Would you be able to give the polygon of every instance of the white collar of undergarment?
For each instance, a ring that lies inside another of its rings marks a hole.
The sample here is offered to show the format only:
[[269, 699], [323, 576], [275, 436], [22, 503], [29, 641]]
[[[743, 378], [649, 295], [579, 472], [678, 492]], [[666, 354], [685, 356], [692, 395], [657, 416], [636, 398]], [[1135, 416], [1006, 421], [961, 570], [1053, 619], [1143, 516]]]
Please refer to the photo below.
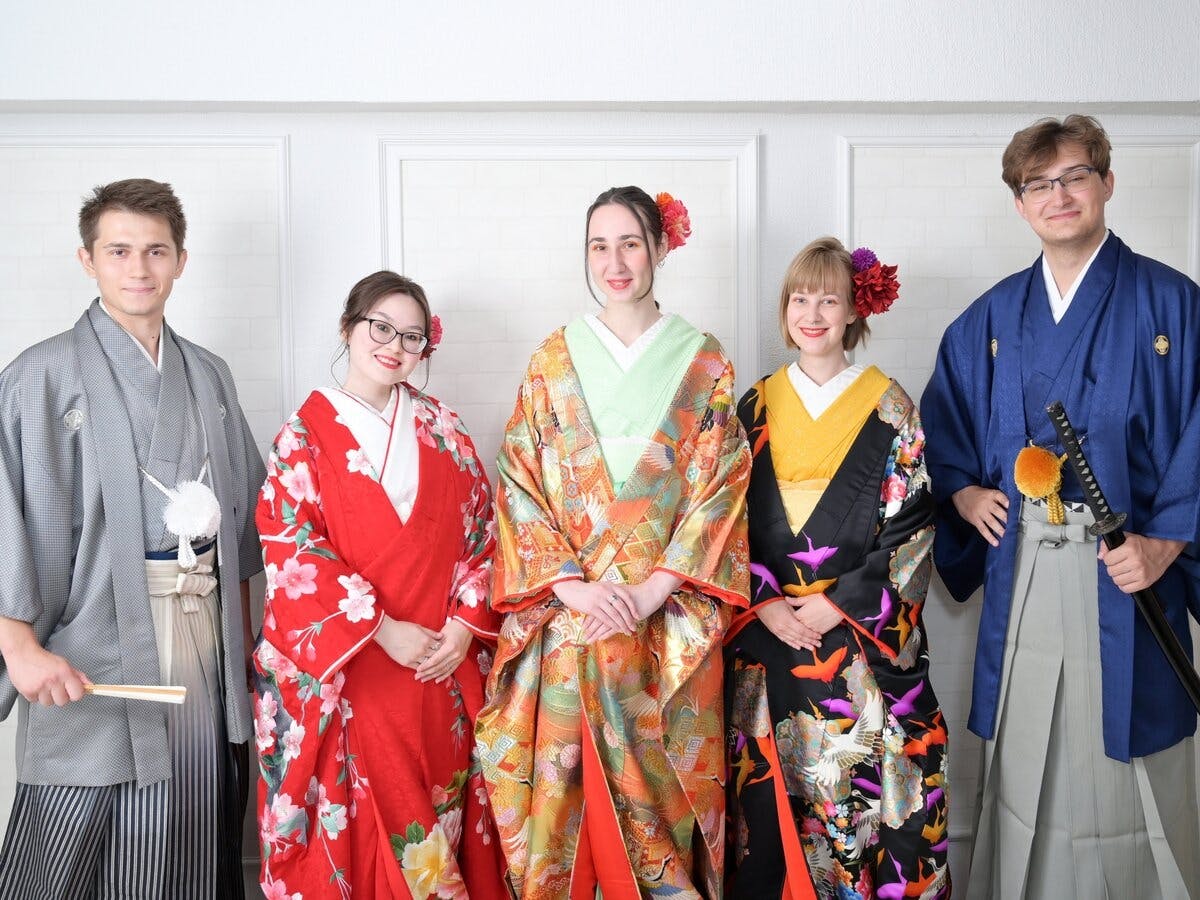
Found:
[[[379, 411], [356, 395], [342, 389], [324, 387], [319, 389], [334, 407], [339, 422], [349, 429], [385, 491], [402, 522], [407, 522], [416, 498], [419, 482], [419, 455], [411, 397], [404, 387], [394, 388], [384, 411]], [[351, 477], [360, 472], [361, 459], [348, 457], [345, 462]]]
[[1053, 318], [1056, 323], [1060, 322], [1067, 310], [1074, 296], [1100, 251], [1111, 237], [1110, 230], [1105, 239], [1099, 245], [1085, 264], [1065, 294], [1060, 295], [1057, 285], [1045, 255], [1042, 256], [1042, 270], [1047, 294]]
[[628, 347], [594, 314], [586, 314], [583, 318], [623, 372], [628, 372], [645, 351], [665, 328], [673, 313], [665, 313], [657, 320]]
[[799, 366], [797, 362], [792, 362], [786, 370], [790, 381], [812, 419], [819, 418], [856, 379], [866, 368], [861, 365], [851, 365], [839, 373], [822, 385], [817, 385]]
[[161, 366], [160, 362], [161, 358], [163, 329], [160, 327], [160, 332], [158, 346], [158, 358], [153, 357], [136, 337], [117, 320], [107, 308], [102, 297], [99, 300], [99, 305], [102, 311], [115, 323], [124, 331], [129, 335], [135, 345], [155, 368], [161, 372]]

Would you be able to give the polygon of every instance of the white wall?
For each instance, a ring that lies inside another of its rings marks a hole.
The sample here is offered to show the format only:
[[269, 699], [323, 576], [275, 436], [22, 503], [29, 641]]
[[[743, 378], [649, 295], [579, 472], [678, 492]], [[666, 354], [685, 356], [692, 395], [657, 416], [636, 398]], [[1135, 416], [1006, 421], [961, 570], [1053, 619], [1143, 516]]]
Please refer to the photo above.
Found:
[[0, 101], [359, 103], [385, 104], [480, 103], [934, 103], [1179, 102], [1200, 100], [1200, 19], [1191, 0], [1113, 4], [1066, 0], [1051, 6], [1036, 0], [993, 2], [862, 0], [759, 0], [750, 4], [718, 0], [608, 0], [596, 3], [511, 0], [507, 2], [356, 0], [336, 5], [308, 0], [220, 1], [150, 5], [143, 1], [7, 3], [0, 38]]
[[[874, 247], [885, 260], [901, 263], [902, 300], [879, 321], [861, 359], [879, 363], [919, 397], [943, 326], [985, 286], [1036, 256], [1036, 246], [998, 177], [1000, 148], [1033, 113], [913, 115], [871, 113], [389, 112], [290, 112], [271, 113], [0, 114], [0, 365], [27, 342], [65, 326], [93, 293], [74, 260], [74, 205], [96, 180], [147, 173], [177, 184], [192, 221], [191, 261], [167, 312], [178, 325], [232, 360], [261, 444], [313, 385], [329, 382], [339, 307], [353, 281], [387, 262], [429, 281], [434, 309], [446, 312], [446, 345], [435, 355], [431, 389], [464, 412], [487, 458], [493, 453], [529, 350], [540, 334], [592, 303], [582, 280], [582, 214], [588, 198], [614, 182], [638, 178], [653, 190], [671, 190], [694, 207], [697, 235], [659, 275], [666, 307], [696, 316], [723, 336], [744, 383], [787, 360], [776, 326], [777, 283], [791, 255], [808, 240], [825, 232]], [[1103, 117], [1117, 145], [1111, 223], [1136, 246], [1196, 275], [1200, 237], [1200, 117], [1108, 114]], [[936, 686], [951, 727], [953, 861], [960, 877], [973, 814], [978, 741], [965, 733], [977, 606], [956, 607], [936, 583], [927, 610]]]
[[[191, 219], [190, 264], [167, 311], [174, 324], [230, 359], [261, 446], [313, 385], [329, 382], [339, 307], [353, 281], [387, 263], [426, 280], [449, 326], [429, 387], [460, 410], [490, 456], [532, 342], [555, 322], [589, 306], [575, 228], [588, 196], [626, 178], [678, 194], [696, 213], [697, 236], [660, 275], [667, 306], [707, 322], [726, 342], [743, 384], [788, 359], [775, 327], [777, 282], [794, 251], [815, 236], [832, 233], [901, 264], [902, 296], [859, 359], [879, 363], [917, 396], [926, 383], [940, 331], [984, 286], [1033, 258], [1036, 249], [999, 178], [999, 153], [1012, 132], [1043, 113], [1098, 112], [1117, 144], [1112, 221], [1123, 237], [1197, 277], [1200, 259], [1200, 19], [1191, 0], [1169, 0], [1151, 7], [1013, 0], [996, 4], [874, 0], [834, 3], [609, 0], [601, 4], [354, 1], [336, 8], [306, 0], [153, 5], [126, 0], [7, 5], [0, 31], [0, 366], [26, 344], [67, 326], [93, 292], [73, 259], [77, 199], [96, 181], [145, 174], [175, 183]], [[960, 879], [973, 811], [978, 741], [965, 733], [977, 606], [951, 604], [936, 581], [927, 608], [935, 683], [951, 727], [953, 864]], [[12, 769], [0, 761], [0, 828], [8, 812]], [[11, 756], [12, 721], [0, 724], [0, 760]]]

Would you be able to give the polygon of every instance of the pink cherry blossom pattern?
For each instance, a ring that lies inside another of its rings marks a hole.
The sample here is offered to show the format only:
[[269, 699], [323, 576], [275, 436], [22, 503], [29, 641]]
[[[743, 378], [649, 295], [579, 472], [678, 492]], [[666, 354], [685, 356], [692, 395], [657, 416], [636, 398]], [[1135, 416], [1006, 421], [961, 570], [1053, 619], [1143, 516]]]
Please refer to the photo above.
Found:
[[372, 620], [375, 616], [375, 598], [372, 593], [374, 587], [359, 574], [355, 573], [349, 576], [338, 576], [338, 583], [347, 590], [347, 596], [339, 601], [338, 608], [346, 614], [347, 621], [354, 623], [365, 620]]
[[316, 593], [317, 588], [316, 581], [318, 570], [315, 564], [298, 562], [294, 556], [285, 560], [282, 570], [275, 574], [276, 589], [283, 589], [289, 599], [295, 600], [299, 599], [304, 595]]
[[318, 497], [313, 479], [307, 463], [301, 461], [293, 468], [280, 474], [279, 479], [292, 498], [298, 502], [316, 502]]

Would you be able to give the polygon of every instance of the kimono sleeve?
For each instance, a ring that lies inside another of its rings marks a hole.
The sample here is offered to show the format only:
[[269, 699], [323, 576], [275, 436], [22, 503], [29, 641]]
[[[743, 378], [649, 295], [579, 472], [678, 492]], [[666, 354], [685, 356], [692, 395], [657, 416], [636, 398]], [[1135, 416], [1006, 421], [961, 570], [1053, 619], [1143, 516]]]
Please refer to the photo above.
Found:
[[734, 377], [732, 365], [725, 361], [724, 368], [714, 386], [694, 435], [680, 445], [679, 453], [691, 451], [692, 456], [686, 468], [688, 483], [685, 505], [676, 519], [669, 542], [656, 566], [677, 576], [700, 592], [738, 607], [747, 607], [749, 590], [748, 532], [746, 500], [751, 470], [751, 455], [741, 421], [734, 411], [733, 393]]
[[971, 485], [988, 486], [981, 455], [983, 423], [976, 421], [976, 416], [988, 417], [990, 405], [981, 384], [991, 380], [981, 369], [977, 346], [983, 346], [981, 336], [969, 340], [964, 333], [967, 323], [961, 320], [952, 325], [943, 336], [932, 377], [921, 399], [921, 408], [928, 431], [933, 437], [927, 460], [929, 477], [935, 490], [937, 532], [935, 558], [938, 570], [954, 598], [960, 602], [967, 600], [982, 583], [988, 545], [976, 529], [960, 517], [951, 499], [958, 490]]
[[[452, 582], [450, 615], [471, 630], [479, 639], [495, 644], [499, 633], [500, 615], [491, 608], [490, 599], [494, 575], [495, 531], [495, 520], [490, 486], [482, 466], [476, 466], [474, 473], [464, 471], [464, 477], [470, 479], [470, 487], [462, 507], [463, 517], [464, 540], [462, 553], [456, 563]], [[459, 434], [459, 441], [468, 445], [470, 456], [476, 457], [474, 446], [465, 434]]]
[[244, 581], [264, 569], [258, 534], [255, 525], [255, 514], [258, 486], [263, 483], [265, 476], [264, 466], [243, 411], [234, 397], [234, 407], [237, 411], [236, 421], [230, 430], [230, 460], [241, 469], [234, 481], [239, 490], [237, 501], [239, 537], [239, 580]]
[[[6, 547], [0, 558], [0, 616], [30, 623], [42, 616], [43, 609], [35, 566], [24, 515], [25, 503], [25, 485], [24, 460], [22, 452], [20, 394], [10, 371], [0, 374], [0, 524], [6, 537]], [[7, 670], [0, 656], [0, 674]]]
[[880, 526], [874, 542], [855, 568], [843, 573], [825, 594], [838, 606], [852, 626], [872, 642], [894, 662], [914, 634], [926, 596], [930, 576], [934, 510], [924, 458], [924, 434], [917, 409], [912, 406], [899, 425], [886, 462], [880, 496]]
[[514, 412], [507, 425], [497, 461], [499, 477], [496, 507], [496, 521], [500, 551], [496, 556], [496, 574], [492, 607], [502, 612], [521, 610], [550, 599], [553, 585], [561, 581], [583, 579], [584, 573], [574, 549], [560, 530], [544, 480], [544, 466], [556, 464], [543, 458], [545, 453], [552, 452], [539, 427], [539, 419], [552, 420], [544, 390], [535, 390], [533, 374], [527, 376], [520, 387]]
[[[750, 445], [752, 461], [767, 442], [766, 407], [764, 397], [765, 382], [759, 381], [743, 396], [738, 405], [738, 414]], [[754, 558], [751, 546], [752, 555], [749, 562], [750, 584], [750, 609], [786, 599], [777, 579], [768, 566]], [[736, 622], [743, 623], [747, 620], [741, 614]]]
[[310, 433], [302, 418], [296, 416], [281, 429], [268, 460], [267, 477], [259, 497], [256, 519], [263, 553], [267, 586], [263, 636], [278, 652], [288, 657], [300, 671], [324, 683], [373, 637], [382, 622], [375, 607], [374, 587], [341, 560], [327, 538], [321, 499], [319, 448], [310, 443]]

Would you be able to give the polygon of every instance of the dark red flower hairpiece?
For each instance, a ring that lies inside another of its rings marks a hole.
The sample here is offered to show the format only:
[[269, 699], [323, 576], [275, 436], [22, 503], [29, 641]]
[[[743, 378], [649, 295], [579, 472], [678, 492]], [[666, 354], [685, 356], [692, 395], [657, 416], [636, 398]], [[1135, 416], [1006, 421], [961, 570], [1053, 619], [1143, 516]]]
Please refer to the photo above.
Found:
[[898, 297], [898, 291], [900, 284], [896, 278], [897, 266], [883, 265], [869, 248], [862, 247], [855, 250], [851, 255], [854, 270], [853, 281], [854, 304], [856, 315], [862, 318], [887, 311]]
[[421, 359], [428, 359], [435, 350], [442, 339], [443, 334], [443, 330], [440, 318], [436, 315], [432, 315], [430, 321], [430, 325], [427, 343], [421, 354]]

